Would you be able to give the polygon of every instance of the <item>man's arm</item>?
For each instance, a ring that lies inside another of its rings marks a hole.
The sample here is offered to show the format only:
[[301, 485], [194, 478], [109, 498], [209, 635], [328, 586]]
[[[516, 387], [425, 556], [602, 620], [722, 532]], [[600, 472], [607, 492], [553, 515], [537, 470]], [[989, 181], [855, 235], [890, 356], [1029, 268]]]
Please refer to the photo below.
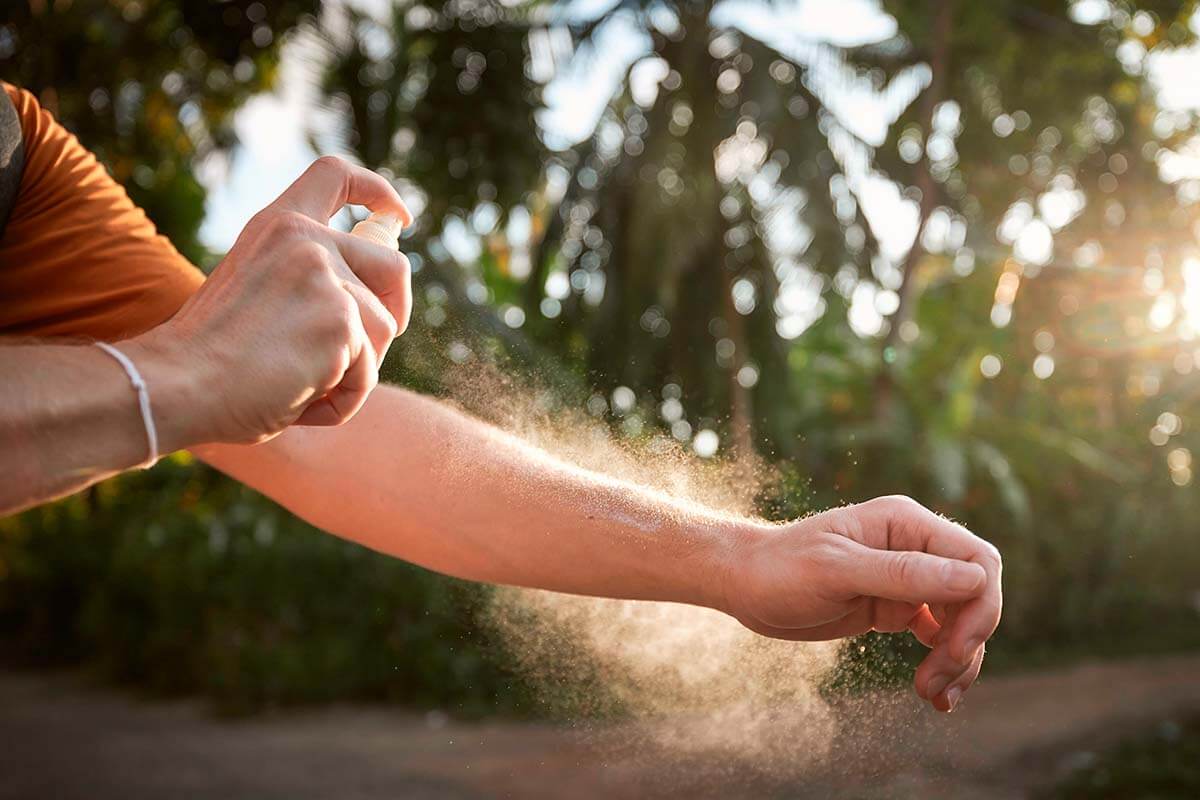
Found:
[[462, 578], [600, 596], [693, 603], [727, 611], [758, 632], [785, 639], [834, 639], [871, 630], [909, 630], [934, 648], [917, 674], [918, 690], [937, 707], [947, 711], [978, 674], [985, 640], [993, 633], [1000, 615], [999, 559], [992, 547], [965, 530], [905, 499], [889, 498], [831, 511], [783, 527], [726, 515], [567, 464], [441, 402], [392, 387], [378, 387], [355, 418], [336, 429], [290, 429], [270, 443], [254, 446], [211, 445], [195, 449], [199, 457], [269, 496], [317, 526], [380, 551]]
[[[112, 357], [93, 346], [32, 343], [0, 344], [0, 456], [0, 513], [16, 511], [75, 491], [147, 460], [148, 443], [133, 387], [123, 369]], [[133, 360], [152, 389], [155, 419], [161, 452], [171, 452], [197, 440], [194, 394], [205, 378], [200, 371], [181, 372], [172, 363], [171, 355], [148, 336], [122, 343], [122, 350]]]
[[[119, 343], [118, 348], [134, 364], [147, 386], [161, 454], [209, 441], [250, 442], [267, 440], [292, 424], [337, 425], [354, 414], [377, 383], [377, 369], [393, 337], [406, 325], [410, 308], [408, 263], [399, 252], [329, 228], [328, 219], [347, 203], [359, 203], [409, 222], [410, 215], [392, 186], [380, 176], [336, 159], [321, 159], [250, 223], [226, 258], [172, 319], [140, 336]], [[146, 460], [149, 449], [135, 391], [122, 368], [110, 355], [93, 346], [0, 340], [0, 515], [61, 496]]]
[[192, 449], [198, 457], [269, 496], [318, 527], [380, 551], [460, 578], [607, 597], [675, 601], [719, 607], [723, 554], [746, 521], [721, 514], [570, 465], [440, 401], [395, 387], [379, 386], [354, 418], [337, 429], [291, 428], [275, 442], [253, 447], [213, 445]]

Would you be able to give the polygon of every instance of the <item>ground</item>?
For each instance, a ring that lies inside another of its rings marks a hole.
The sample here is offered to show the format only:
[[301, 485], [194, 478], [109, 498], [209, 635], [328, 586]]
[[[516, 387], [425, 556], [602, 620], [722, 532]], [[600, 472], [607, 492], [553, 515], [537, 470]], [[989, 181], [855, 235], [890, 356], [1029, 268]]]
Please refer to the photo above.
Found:
[[784, 769], [709, 757], [688, 759], [647, 746], [630, 747], [630, 729], [621, 727], [584, 731], [561, 726], [515, 722], [460, 723], [442, 717], [376, 709], [344, 708], [276, 714], [235, 722], [216, 719], [202, 706], [191, 703], [142, 702], [120, 692], [89, 687], [77, 675], [0, 674], [0, 798], [41, 798], [338, 798], [626, 798], [673, 795], [691, 797], [1018, 798], [1055, 781], [1099, 749], [1170, 718], [1200, 712], [1200, 655], [1082, 665], [983, 681], [953, 716], [935, 715], [905, 693], [873, 695], [844, 710], [840, 732], [829, 753], [810, 766]]

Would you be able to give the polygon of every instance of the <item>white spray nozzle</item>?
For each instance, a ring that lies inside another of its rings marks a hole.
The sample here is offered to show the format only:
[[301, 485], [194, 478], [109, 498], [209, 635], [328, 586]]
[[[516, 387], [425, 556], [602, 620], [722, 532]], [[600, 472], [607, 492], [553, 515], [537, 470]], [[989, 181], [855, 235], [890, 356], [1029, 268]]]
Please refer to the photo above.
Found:
[[399, 249], [399, 238], [403, 225], [397, 216], [385, 213], [373, 213], [366, 219], [359, 222], [353, 227], [351, 234], [363, 238], [390, 249]]

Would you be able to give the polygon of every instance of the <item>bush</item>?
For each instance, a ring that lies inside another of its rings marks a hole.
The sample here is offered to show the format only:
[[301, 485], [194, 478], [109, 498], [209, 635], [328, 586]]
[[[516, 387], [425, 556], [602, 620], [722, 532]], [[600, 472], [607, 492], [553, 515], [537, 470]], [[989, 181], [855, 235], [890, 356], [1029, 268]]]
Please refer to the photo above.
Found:
[[522, 690], [489, 656], [488, 641], [473, 622], [473, 610], [486, 590], [434, 574], [317, 531], [259, 495], [179, 455], [150, 472], [115, 479], [75, 497], [0, 522], [0, 632], [7, 660], [40, 667], [86, 662], [106, 677], [158, 693], [201, 692], [226, 711], [241, 712], [278, 704], [339, 699], [388, 700], [418, 707], [447, 707], [461, 714], [520, 707]]
[[1180, 723], [1171, 719], [1162, 723], [1150, 734], [1139, 739], [1127, 741], [1090, 764], [1080, 769], [1044, 796], [1046, 800], [1085, 800], [1089, 798], [1119, 798], [1123, 800], [1164, 800], [1200, 797], [1200, 718], [1193, 718]]

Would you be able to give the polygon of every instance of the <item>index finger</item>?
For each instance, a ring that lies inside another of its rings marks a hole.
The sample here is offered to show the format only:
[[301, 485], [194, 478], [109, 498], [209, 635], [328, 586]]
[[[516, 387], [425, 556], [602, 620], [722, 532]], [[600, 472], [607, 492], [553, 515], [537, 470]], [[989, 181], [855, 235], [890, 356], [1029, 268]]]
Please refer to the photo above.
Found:
[[328, 234], [328, 243], [358, 280], [378, 298], [392, 315], [398, 324], [398, 334], [404, 332], [408, 324], [412, 306], [411, 287], [411, 265], [407, 256], [393, 248], [383, 247], [364, 238], [331, 229]]
[[273, 205], [302, 213], [324, 224], [346, 204], [364, 205], [373, 212], [389, 213], [396, 216], [405, 228], [412, 224], [413, 216], [391, 183], [382, 176], [370, 170], [334, 156], [324, 156], [315, 161], [277, 199]]
[[869, 528], [877, 527], [887, 532], [887, 548], [894, 550], [915, 550], [950, 558], [973, 562], [983, 567], [987, 577], [984, 589], [978, 596], [965, 602], [949, 630], [943, 634], [943, 640], [948, 642], [952, 656], [961, 663], [969, 664], [978, 648], [992, 635], [998, 626], [1002, 611], [1001, 559], [995, 547], [966, 529], [907, 498], [880, 498], [862, 504], [858, 507]]

